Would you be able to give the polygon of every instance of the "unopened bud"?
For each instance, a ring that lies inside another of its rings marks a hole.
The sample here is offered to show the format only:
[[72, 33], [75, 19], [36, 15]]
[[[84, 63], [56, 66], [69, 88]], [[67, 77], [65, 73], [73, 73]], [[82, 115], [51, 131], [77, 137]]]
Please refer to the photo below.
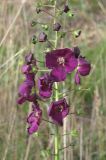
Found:
[[53, 24], [53, 30], [55, 31], [59, 31], [61, 27], [62, 26], [58, 23], [54, 23], [56, 24]]
[[74, 35], [76, 39], [77, 38], [81, 35], [81, 30], [76, 30], [78, 31], [74, 31]]
[[45, 42], [47, 39], [47, 35], [43, 32], [42, 31], [39, 35], [38, 40], [40, 42]]
[[63, 10], [65, 13], [69, 12], [70, 9], [69, 9], [68, 5], [65, 5]]
[[80, 49], [78, 47], [74, 47], [73, 50], [76, 58], [78, 58], [80, 54]]

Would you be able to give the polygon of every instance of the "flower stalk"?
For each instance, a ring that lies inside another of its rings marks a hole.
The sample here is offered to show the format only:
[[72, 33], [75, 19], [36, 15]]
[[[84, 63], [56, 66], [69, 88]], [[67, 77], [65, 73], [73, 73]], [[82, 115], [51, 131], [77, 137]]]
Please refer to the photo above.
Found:
[[[55, 135], [54, 140], [55, 138], [54, 144], [55, 142], [54, 146], [55, 144], [55, 155], [54, 159], [57, 160], [59, 160], [59, 129], [57, 124], [55, 127]], [[55, 83], [55, 89], [56, 87], [55, 94], [55, 100], [58, 101], [59, 97], [58, 89], [58, 85], [56, 81]], [[57, 45], [57, 30], [55, 33], [55, 45], [54, 45], [56, 49]], [[54, 13], [56, 16], [56, 0], [55, 0], [54, 5]], [[54, 19], [54, 25], [55, 23], [55, 17]]]

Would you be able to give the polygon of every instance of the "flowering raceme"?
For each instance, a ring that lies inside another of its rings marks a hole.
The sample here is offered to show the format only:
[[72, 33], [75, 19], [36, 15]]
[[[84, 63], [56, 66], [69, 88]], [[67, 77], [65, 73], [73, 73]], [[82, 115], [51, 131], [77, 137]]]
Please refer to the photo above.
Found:
[[[81, 76], [85, 76], [89, 74], [91, 69], [91, 65], [86, 59], [86, 58], [81, 56], [80, 53], [80, 49], [77, 47], [75, 47], [71, 49], [70, 48], [66, 48], [53, 50], [47, 53], [45, 58], [45, 62], [46, 66], [50, 69], [50, 73], [46, 73], [40, 77], [38, 79], [38, 86], [35, 85], [36, 72], [38, 69], [37, 65], [37, 61], [34, 57], [32, 53], [28, 54], [25, 58], [25, 64], [21, 67], [22, 72], [25, 76], [25, 78], [24, 82], [20, 85], [19, 89], [19, 93], [18, 104], [22, 104], [26, 101], [32, 102], [32, 111], [30, 115], [28, 116], [27, 121], [29, 125], [28, 129], [28, 133], [31, 134], [37, 131], [41, 122], [42, 116], [42, 111], [39, 106], [38, 102], [39, 98], [49, 98], [52, 96], [53, 88], [53, 84], [54, 82], [58, 82], [65, 81], [67, 74], [70, 74], [75, 71], [75, 75], [74, 79], [76, 84], [79, 85], [81, 80], [80, 79]], [[67, 103], [65, 98], [64, 98], [57, 101], [53, 101], [50, 106], [48, 110], [48, 114], [56, 125], [62, 126], [63, 124], [63, 120], [69, 113], [69, 106]], [[36, 87], [38, 87], [39, 93], [39, 97], [36, 93]]]
[[[81, 55], [80, 50], [78, 47], [68, 48], [64, 48], [60, 49], [56, 48], [57, 44], [57, 40], [61, 39], [59, 38], [65, 38], [63, 37], [67, 35], [67, 33], [73, 34], [74, 38], [78, 38], [81, 34], [81, 30], [78, 29], [76, 30], [73, 29], [67, 32], [63, 25], [62, 27], [62, 20], [61, 23], [56, 20], [60, 20], [59, 16], [61, 16], [65, 14], [67, 17], [67, 15], [72, 17], [75, 14], [71, 13], [71, 9], [69, 5], [68, 6], [66, 1], [62, 10], [58, 10], [56, 1], [51, 2], [50, 4], [53, 4], [53, 6], [55, 13], [50, 12], [43, 8], [43, 4], [39, 2], [36, 8], [36, 14], [40, 14], [44, 13], [55, 18], [52, 24], [52, 28], [50, 28], [49, 24], [45, 22], [46, 23], [33, 20], [31, 25], [32, 27], [37, 26], [41, 29], [42, 27], [42, 31], [39, 32], [41, 33], [34, 34], [32, 37], [32, 42], [34, 45], [38, 43], [43, 44], [47, 43], [46, 44], [45, 52], [45, 57], [44, 62], [41, 62], [35, 58], [33, 53], [29, 52], [30, 53], [25, 56], [25, 63], [22, 67], [21, 70], [25, 78], [23, 82], [20, 84], [18, 92], [18, 98], [17, 103], [21, 105], [22, 104], [27, 101], [31, 102], [32, 104], [32, 110], [30, 114], [29, 114], [27, 118], [28, 128], [27, 130], [30, 135], [38, 131], [41, 120], [45, 120], [45, 118], [42, 118], [42, 109], [39, 105], [39, 101], [40, 101], [44, 102], [42, 104], [49, 98], [55, 99], [50, 105], [47, 110], [48, 110], [48, 115], [52, 120], [54, 124], [61, 126], [63, 126], [63, 119], [68, 115], [70, 110], [70, 106], [69, 105], [64, 97], [65, 96], [61, 97], [62, 94], [57, 93], [62, 91], [61, 86], [58, 87], [58, 83], [56, 82], [61, 82], [66, 80], [68, 74], [73, 75], [72, 73], [74, 72], [74, 80], [76, 85], [80, 85], [81, 83], [81, 77], [83, 77], [89, 75], [91, 69], [91, 65], [87, 59]], [[48, 33], [50, 29], [56, 37], [52, 40], [49, 39], [50, 37]], [[36, 75], [38, 71], [44, 71], [45, 73], [46, 74], [41, 74], [40, 78]], [[38, 63], [40, 63], [44, 64], [43, 69], [38, 67]], [[46, 66], [49, 70], [45, 69]], [[56, 155], [58, 155], [57, 152], [56, 150]], [[55, 87], [52, 86], [55, 85]]]

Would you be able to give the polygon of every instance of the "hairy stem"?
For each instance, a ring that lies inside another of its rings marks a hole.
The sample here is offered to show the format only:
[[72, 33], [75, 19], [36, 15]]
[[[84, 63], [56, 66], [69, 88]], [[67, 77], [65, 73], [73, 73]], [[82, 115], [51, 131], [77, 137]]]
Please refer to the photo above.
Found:
[[[55, 131], [55, 160], [59, 160], [59, 129], [57, 125], [56, 124]], [[55, 99], [57, 102], [58, 98], [58, 90], [55, 90]], [[58, 86], [56, 82], [55, 83], [55, 88], [58, 89]]]
[[[55, 131], [55, 136], [54, 141], [55, 145], [54, 143], [55, 147], [54, 150], [55, 148], [55, 158], [53, 159], [58, 160], [59, 160], [59, 129], [57, 125], [56, 124]], [[59, 97], [58, 89], [58, 85], [55, 81], [55, 89], [56, 87], [55, 94], [55, 100], [57, 101]], [[55, 39], [55, 44], [54, 48], [58, 47], [57, 46], [57, 32], [56, 30]], [[56, 0], [55, 0], [54, 5], [54, 13], [56, 16]], [[54, 19], [54, 24], [55, 22], [55, 17]]]

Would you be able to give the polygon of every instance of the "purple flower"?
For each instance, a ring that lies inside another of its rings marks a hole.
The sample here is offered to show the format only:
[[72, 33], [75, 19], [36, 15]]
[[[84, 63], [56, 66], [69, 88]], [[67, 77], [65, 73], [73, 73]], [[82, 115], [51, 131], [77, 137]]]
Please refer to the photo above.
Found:
[[68, 48], [63, 48], [65, 49], [60, 49], [54, 50], [48, 53], [47, 52], [46, 59], [46, 66], [51, 69], [52, 69], [51, 76], [53, 75], [54, 81], [58, 82], [61, 81], [65, 80], [66, 76], [67, 73], [71, 73], [77, 66], [78, 62], [75, 56], [73, 51], [72, 50]]
[[19, 90], [19, 97], [17, 101], [18, 104], [22, 104], [23, 103], [27, 100], [31, 102], [34, 102], [36, 99], [36, 94], [31, 92], [33, 91], [33, 90], [35, 86], [35, 82], [29, 79], [27, 79], [20, 85]]
[[43, 75], [43, 76], [39, 78], [38, 82], [39, 92], [40, 96], [44, 98], [49, 98], [52, 94], [52, 89], [53, 81], [51, 81], [49, 74], [47, 74]]
[[20, 85], [19, 90], [19, 95], [24, 97], [28, 97], [30, 95], [31, 91], [34, 86], [34, 82], [29, 80], [26, 80]]
[[35, 73], [29, 73], [24, 76], [26, 76], [26, 80], [33, 81], [34, 82], [35, 77]]
[[62, 99], [58, 101], [52, 102], [51, 107], [50, 105], [48, 113], [50, 117], [51, 117], [54, 122], [55, 123], [60, 125], [61, 127], [63, 124], [63, 119], [68, 115], [69, 111], [69, 105], [67, 103], [65, 98]]
[[75, 82], [76, 84], [80, 84], [80, 74], [81, 76], [85, 76], [89, 75], [91, 68], [91, 64], [84, 58], [86, 57], [81, 57], [81, 55], [78, 59], [78, 63], [77, 70], [75, 77]]
[[27, 119], [27, 123], [29, 124], [28, 131], [29, 134], [32, 134], [37, 131], [41, 122], [42, 115], [42, 111], [39, 106], [38, 104], [34, 103], [33, 104], [32, 108], [33, 106], [33, 112], [29, 115]]
[[32, 69], [31, 65], [25, 65], [27, 64], [23, 65], [21, 69], [22, 71], [22, 73], [27, 74], [31, 72], [32, 70]]

